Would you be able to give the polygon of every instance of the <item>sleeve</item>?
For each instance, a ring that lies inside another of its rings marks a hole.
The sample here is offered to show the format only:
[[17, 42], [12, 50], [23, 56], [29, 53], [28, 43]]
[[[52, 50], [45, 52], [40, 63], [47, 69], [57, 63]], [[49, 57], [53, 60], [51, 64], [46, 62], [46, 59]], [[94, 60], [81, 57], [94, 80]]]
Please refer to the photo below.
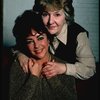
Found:
[[25, 55], [23, 50], [16, 45], [10, 47], [10, 51], [12, 55], [13, 58], [17, 58], [19, 54]]
[[71, 100], [77, 100], [77, 95], [76, 90], [75, 81], [74, 77], [63, 74], [53, 77], [50, 79], [48, 81], [55, 96], [57, 100], [68, 100], [66, 99]]
[[77, 49], [76, 47], [76, 52], [77, 58], [75, 58], [79, 61], [74, 64], [72, 64], [66, 63], [67, 67], [67, 72], [66, 73], [67, 75], [71, 75], [79, 79], [80, 79], [84, 80], [89, 78], [95, 74], [96, 72], [95, 57], [94, 58], [93, 53], [90, 46], [89, 41], [89, 40], [86, 33], [85, 32], [81, 32], [78, 36], [77, 38], [78, 44]]
[[11, 47], [10, 46], [11, 50], [13, 56], [18, 55], [16, 54], [20, 52], [19, 51], [17, 47], [17, 45], [12, 46]]
[[37, 100], [39, 93], [38, 95], [39, 91], [38, 93], [39, 89], [39, 78], [35, 77], [37, 76], [29, 75], [25, 74], [22, 70], [20, 66], [19, 68], [18, 62], [14, 63], [13, 62], [10, 72], [10, 81], [9, 88], [10, 100], [31, 100], [32, 97], [34, 97], [34, 100]]

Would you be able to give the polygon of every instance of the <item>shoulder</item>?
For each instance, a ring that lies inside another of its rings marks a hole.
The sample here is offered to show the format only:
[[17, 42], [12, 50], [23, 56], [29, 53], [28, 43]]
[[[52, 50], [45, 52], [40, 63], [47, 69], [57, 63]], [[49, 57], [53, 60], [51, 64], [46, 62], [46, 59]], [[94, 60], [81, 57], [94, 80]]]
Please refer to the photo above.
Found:
[[61, 63], [65, 63], [67, 62], [51, 54], [52, 61], [53, 60], [56, 62]]
[[74, 23], [69, 24], [69, 28], [78, 29], [80, 29], [82, 31], [87, 31], [87, 30], [77, 23], [76, 22], [72, 22]]
[[74, 22], [72, 23], [68, 26], [69, 30], [70, 30], [77, 33], [83, 32], [87, 32], [88, 34], [88, 31], [80, 25], [77, 23]]

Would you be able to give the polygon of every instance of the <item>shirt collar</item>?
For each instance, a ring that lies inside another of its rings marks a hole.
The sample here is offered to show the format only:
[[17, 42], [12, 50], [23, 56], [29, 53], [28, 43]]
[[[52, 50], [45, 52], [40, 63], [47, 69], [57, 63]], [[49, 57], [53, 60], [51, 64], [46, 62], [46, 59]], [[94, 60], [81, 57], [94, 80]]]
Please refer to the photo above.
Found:
[[60, 41], [66, 45], [67, 41], [67, 32], [68, 30], [67, 29], [68, 25], [66, 24], [64, 24], [62, 28], [61, 33], [57, 35], [57, 37]]

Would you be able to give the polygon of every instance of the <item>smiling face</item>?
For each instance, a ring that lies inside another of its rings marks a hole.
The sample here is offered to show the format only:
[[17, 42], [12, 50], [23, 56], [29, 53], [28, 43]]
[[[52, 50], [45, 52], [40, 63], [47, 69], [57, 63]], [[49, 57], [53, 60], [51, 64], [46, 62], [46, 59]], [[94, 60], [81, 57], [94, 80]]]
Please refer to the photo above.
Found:
[[42, 13], [42, 18], [45, 25], [48, 30], [51, 34], [55, 34], [58, 35], [60, 33], [63, 26], [66, 22], [65, 17], [64, 10], [62, 9], [60, 10], [46, 11]]
[[33, 11], [39, 14], [39, 12], [42, 16], [43, 21], [46, 27], [51, 34], [56, 34], [56, 35], [60, 34], [61, 31], [64, 24], [65, 23], [69, 24], [70, 23], [74, 21], [74, 9], [72, 4], [73, 2], [73, 0], [35, 0], [35, 5], [33, 7]]
[[31, 32], [26, 38], [27, 47], [30, 53], [37, 58], [40, 59], [47, 57], [49, 53], [48, 53], [49, 39], [48, 41], [47, 37], [45, 33], [41, 34], [39, 34], [34, 30], [32, 28]]

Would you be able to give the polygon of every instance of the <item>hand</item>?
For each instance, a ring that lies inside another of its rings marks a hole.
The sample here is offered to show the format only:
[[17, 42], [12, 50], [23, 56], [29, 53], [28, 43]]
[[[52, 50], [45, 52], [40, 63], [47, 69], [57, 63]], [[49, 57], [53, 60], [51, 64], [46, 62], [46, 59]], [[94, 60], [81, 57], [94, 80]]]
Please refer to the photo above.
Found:
[[42, 73], [48, 78], [50, 78], [59, 74], [62, 74], [66, 72], [67, 70], [67, 68], [64, 63], [60, 63], [52, 61], [53, 62], [48, 62], [43, 68]]
[[29, 58], [27, 56], [22, 53], [19, 53], [17, 54], [18, 60], [22, 68], [25, 73], [28, 73], [28, 62]]
[[42, 68], [38, 62], [34, 59], [29, 59], [28, 61], [28, 65], [29, 71], [30, 71], [32, 75], [34, 75], [38, 77], [41, 75], [41, 70]]

